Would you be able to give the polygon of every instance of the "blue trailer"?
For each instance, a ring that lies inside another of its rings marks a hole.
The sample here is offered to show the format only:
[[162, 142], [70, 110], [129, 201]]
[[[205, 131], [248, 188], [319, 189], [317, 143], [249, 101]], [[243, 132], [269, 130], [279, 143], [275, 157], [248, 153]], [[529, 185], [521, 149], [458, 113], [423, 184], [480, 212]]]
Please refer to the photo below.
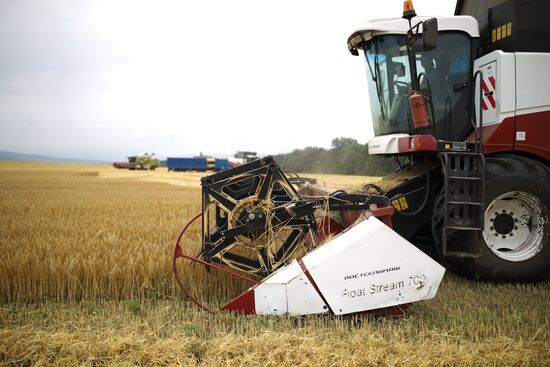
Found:
[[227, 159], [216, 159], [215, 162], [215, 169], [216, 171], [220, 171], [229, 169], [229, 160]]
[[187, 171], [191, 170], [198, 171], [206, 171], [207, 167], [207, 158], [189, 158], [171, 157], [167, 157], [167, 166], [169, 171]]

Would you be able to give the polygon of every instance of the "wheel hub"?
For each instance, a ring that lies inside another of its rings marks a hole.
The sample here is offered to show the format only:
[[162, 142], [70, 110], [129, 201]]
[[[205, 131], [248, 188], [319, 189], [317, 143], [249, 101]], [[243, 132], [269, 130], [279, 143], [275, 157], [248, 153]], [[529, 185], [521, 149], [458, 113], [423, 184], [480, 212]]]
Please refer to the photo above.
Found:
[[500, 213], [502, 214], [497, 214], [493, 222], [494, 230], [498, 233], [502, 235], [506, 235], [509, 234], [513, 235], [513, 233], [511, 233], [514, 229], [514, 218], [512, 214], [504, 213]]
[[[267, 218], [267, 213], [269, 209], [271, 202], [267, 201], [261, 203], [255, 195], [240, 202], [231, 214], [230, 212], [230, 225], [233, 227], [251, 222], [257, 218]], [[265, 247], [265, 244], [261, 244], [258, 240], [265, 231], [268, 225], [267, 220], [263, 230], [260, 229], [256, 231], [245, 234], [238, 235], [236, 238], [240, 240], [245, 247], [254, 248]]]

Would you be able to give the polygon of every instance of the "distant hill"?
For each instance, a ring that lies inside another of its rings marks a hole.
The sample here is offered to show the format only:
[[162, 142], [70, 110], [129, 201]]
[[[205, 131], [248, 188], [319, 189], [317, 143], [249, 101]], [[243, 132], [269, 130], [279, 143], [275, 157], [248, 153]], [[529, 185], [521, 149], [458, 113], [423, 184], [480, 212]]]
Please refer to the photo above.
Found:
[[14, 152], [4, 151], [0, 151], [0, 160], [22, 161], [45, 162], [53, 162], [76, 163], [93, 163], [106, 164], [111, 162], [99, 160], [90, 159], [68, 158], [61, 158], [48, 156], [44, 155], [30, 154]]

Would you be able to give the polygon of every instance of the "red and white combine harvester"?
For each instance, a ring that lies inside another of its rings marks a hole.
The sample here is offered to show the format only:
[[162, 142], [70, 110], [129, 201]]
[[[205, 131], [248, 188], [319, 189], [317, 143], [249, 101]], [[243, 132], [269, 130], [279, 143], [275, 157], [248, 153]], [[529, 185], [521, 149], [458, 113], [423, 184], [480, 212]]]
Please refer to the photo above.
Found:
[[371, 112], [376, 136], [368, 142], [369, 154], [392, 156], [399, 162], [400, 170], [408, 179], [384, 192], [397, 210], [392, 219], [394, 228], [402, 236], [415, 242], [418, 237], [434, 238], [438, 252], [452, 271], [477, 280], [504, 281], [533, 281], [550, 280], [550, 71], [550, 2], [538, 0], [459, 0], [453, 17], [416, 17], [411, 1], [405, 2], [404, 19], [388, 19], [369, 22], [350, 35], [347, 45], [351, 53], [364, 55], [368, 77]]
[[[413, 302], [434, 297], [444, 274], [444, 268], [412, 244], [429, 241], [434, 245], [430, 253], [454, 271], [473, 279], [499, 281], [550, 281], [550, 167], [550, 24], [545, 19], [550, 12], [550, 2], [525, 0], [461, 1], [457, 3], [455, 16], [434, 18], [416, 17], [411, 1], [405, 1], [403, 18], [370, 21], [349, 36], [348, 47], [352, 54], [364, 53], [375, 137], [369, 141], [369, 153], [396, 157], [399, 168], [384, 185], [366, 185], [364, 192], [352, 193], [325, 188], [293, 176], [287, 178], [270, 156], [202, 179], [202, 211], [185, 226], [176, 243], [172, 265], [178, 283], [187, 296], [205, 310], [214, 310], [203, 302], [179, 264], [186, 262], [251, 284], [219, 309], [247, 314], [351, 314], [371, 311], [380, 314], [399, 314]], [[195, 249], [184, 236], [190, 225], [201, 217], [203, 243]]]

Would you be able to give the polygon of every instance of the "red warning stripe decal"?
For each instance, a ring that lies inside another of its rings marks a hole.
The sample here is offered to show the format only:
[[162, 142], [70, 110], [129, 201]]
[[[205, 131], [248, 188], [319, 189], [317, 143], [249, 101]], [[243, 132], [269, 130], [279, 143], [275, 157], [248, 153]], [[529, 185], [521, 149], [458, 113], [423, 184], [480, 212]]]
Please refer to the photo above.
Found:
[[[492, 108], [496, 108], [496, 101], [493, 95], [496, 82], [493, 77], [489, 77], [490, 82], [493, 87], [493, 91], [490, 91], [490, 90], [484, 80], [482, 80], [481, 85], [485, 96], [489, 102]], [[482, 105], [483, 110], [487, 110], [487, 104], [486, 106], [484, 99]]]
[[493, 90], [496, 90], [496, 82], [493, 76], [490, 76], [488, 79], [491, 84], [493, 88]]

